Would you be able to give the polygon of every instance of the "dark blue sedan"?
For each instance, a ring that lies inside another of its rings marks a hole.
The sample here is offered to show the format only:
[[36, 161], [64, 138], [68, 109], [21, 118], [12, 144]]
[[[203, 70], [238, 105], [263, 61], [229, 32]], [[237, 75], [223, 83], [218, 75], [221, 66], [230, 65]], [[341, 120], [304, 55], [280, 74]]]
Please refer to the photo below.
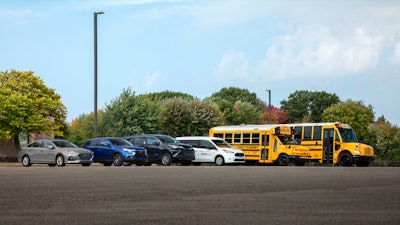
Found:
[[82, 147], [92, 151], [94, 154], [93, 161], [96, 162], [102, 163], [106, 166], [111, 166], [112, 163], [116, 166], [126, 165], [130, 165], [133, 163], [145, 163], [147, 160], [147, 151], [145, 148], [132, 145], [129, 141], [121, 138], [107, 137], [100, 138], [94, 138], [86, 141]]

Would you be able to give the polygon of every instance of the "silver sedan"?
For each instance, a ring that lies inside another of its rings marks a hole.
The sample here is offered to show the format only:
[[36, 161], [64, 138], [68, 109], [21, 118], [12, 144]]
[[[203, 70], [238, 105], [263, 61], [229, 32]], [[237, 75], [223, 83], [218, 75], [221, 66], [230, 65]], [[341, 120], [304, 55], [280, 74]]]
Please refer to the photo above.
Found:
[[84, 166], [90, 166], [93, 158], [93, 152], [84, 148], [80, 148], [71, 142], [66, 140], [38, 140], [28, 144], [20, 149], [18, 153], [18, 162], [20, 162], [26, 167], [31, 166], [31, 164], [47, 164], [50, 166], [65, 166], [65, 164], [81, 164]]

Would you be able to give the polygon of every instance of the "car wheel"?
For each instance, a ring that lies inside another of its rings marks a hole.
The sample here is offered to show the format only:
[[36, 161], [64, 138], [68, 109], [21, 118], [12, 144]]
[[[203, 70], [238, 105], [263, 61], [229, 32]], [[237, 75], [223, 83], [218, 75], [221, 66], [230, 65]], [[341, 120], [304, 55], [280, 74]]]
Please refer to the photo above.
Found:
[[91, 165], [90, 163], [82, 163], [82, 166], [87, 167]]
[[164, 153], [161, 158], [161, 163], [163, 166], [167, 166], [171, 165], [172, 161], [172, 158], [170, 154], [166, 153]]
[[62, 155], [58, 155], [56, 158], [56, 162], [57, 166], [61, 167], [64, 166], [65, 166], [65, 164], [64, 157]]
[[22, 159], [22, 164], [24, 167], [28, 167], [31, 166], [30, 157], [28, 155], [24, 155]]
[[348, 167], [352, 166], [353, 162], [353, 156], [352, 158], [351, 154], [347, 153], [342, 153], [344, 154], [341, 154], [339, 162], [339, 165], [343, 167]]
[[217, 156], [215, 160], [215, 164], [218, 166], [220, 166], [224, 165], [224, 158], [221, 156]]
[[277, 162], [278, 166], [288, 166], [289, 162], [289, 158], [288, 155], [284, 154], [282, 154], [278, 156]]
[[121, 166], [123, 164], [123, 160], [121, 154], [117, 153], [116, 152], [113, 156], [113, 162], [114, 166]]

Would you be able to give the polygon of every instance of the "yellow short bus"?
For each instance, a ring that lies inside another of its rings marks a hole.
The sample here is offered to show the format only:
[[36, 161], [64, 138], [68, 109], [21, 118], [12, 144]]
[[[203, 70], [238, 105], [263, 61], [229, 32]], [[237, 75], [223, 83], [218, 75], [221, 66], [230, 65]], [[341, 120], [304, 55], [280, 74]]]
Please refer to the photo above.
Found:
[[283, 125], [278, 126], [274, 125], [239, 125], [237, 126], [220, 126], [211, 128], [209, 132], [209, 137], [218, 137], [223, 139], [233, 146], [235, 148], [241, 149], [245, 155], [246, 164], [273, 164], [282, 166], [286, 166], [291, 162], [299, 166], [303, 166], [310, 158], [309, 148], [298, 145], [291, 135], [291, 127]]
[[374, 149], [370, 146], [359, 142], [351, 126], [350, 125], [337, 122], [332, 122], [328, 123], [311, 123], [285, 124], [292, 128], [293, 138], [303, 146], [309, 147], [312, 160], [317, 160], [321, 163], [344, 166], [350, 166], [354, 165], [365, 167], [374, 159]]

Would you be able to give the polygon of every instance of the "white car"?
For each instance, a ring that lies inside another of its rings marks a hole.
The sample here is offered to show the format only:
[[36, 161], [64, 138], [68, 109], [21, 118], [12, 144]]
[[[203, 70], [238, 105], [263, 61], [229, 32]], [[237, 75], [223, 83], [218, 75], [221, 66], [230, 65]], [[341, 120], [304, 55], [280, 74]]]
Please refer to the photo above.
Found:
[[224, 140], [216, 137], [196, 136], [178, 137], [177, 138], [180, 142], [191, 145], [195, 151], [195, 159], [191, 161], [195, 165], [199, 165], [202, 163], [214, 163], [219, 166], [226, 164], [236, 164], [245, 163], [245, 156], [242, 150], [236, 149]]

